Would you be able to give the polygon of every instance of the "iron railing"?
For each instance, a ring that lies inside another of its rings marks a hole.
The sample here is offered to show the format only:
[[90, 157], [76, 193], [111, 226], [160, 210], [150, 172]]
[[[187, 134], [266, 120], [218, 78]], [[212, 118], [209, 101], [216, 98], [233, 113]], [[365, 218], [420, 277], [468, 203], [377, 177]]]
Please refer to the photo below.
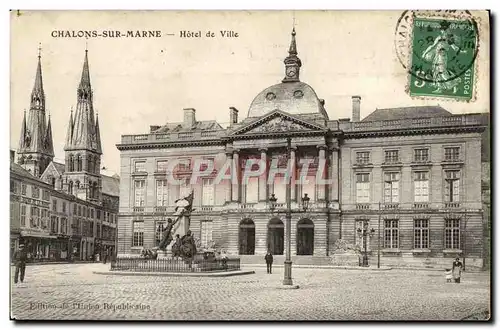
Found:
[[192, 261], [185, 261], [179, 258], [174, 258], [146, 259], [143, 257], [135, 256], [127, 257], [123, 256], [117, 258], [111, 262], [111, 270], [121, 271], [142, 272], [173, 272], [177, 273], [196, 272], [234, 271], [236, 270], [240, 270], [240, 258], [215, 259], [210, 260], [204, 259], [196, 259]]

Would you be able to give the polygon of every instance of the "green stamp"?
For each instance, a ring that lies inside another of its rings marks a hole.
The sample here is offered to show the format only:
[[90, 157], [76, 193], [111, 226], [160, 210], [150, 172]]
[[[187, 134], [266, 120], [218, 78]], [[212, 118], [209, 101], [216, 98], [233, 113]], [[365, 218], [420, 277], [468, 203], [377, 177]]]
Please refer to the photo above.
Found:
[[472, 100], [474, 95], [475, 71], [475, 61], [478, 49], [478, 30], [475, 21], [468, 19], [442, 19], [413, 17], [409, 72], [409, 96], [439, 97], [453, 98], [468, 101]]

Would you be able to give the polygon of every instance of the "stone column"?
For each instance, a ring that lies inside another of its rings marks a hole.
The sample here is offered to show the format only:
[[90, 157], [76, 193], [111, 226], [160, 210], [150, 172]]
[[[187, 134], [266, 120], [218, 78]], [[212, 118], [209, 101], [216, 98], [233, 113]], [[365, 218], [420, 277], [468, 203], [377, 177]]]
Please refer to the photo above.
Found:
[[[325, 172], [321, 174], [321, 178], [319, 178], [322, 182], [328, 175], [327, 171], [326, 156], [326, 146], [324, 145], [320, 145], [319, 147], [318, 145], [319, 153], [319, 161], [318, 165], [324, 164], [323, 168], [321, 169]], [[317, 199], [319, 201], [324, 201], [325, 199], [325, 193], [327, 186], [328, 185], [322, 184], [318, 185], [318, 178], [314, 178], [316, 179]], [[318, 167], [319, 171], [320, 167]]]
[[232, 173], [232, 201], [235, 202], [240, 202], [240, 176], [241, 178], [240, 172], [239, 153], [238, 149], [233, 151]]
[[[232, 180], [228, 180], [230, 181], [227, 183], [225, 199], [226, 199], [226, 203], [228, 203], [232, 201]], [[225, 161], [229, 161], [231, 165], [231, 176], [232, 174], [233, 156], [232, 152], [226, 152], [226, 156], [227, 160]]]
[[261, 156], [260, 158], [261, 160], [260, 166], [265, 166], [265, 170], [263, 174], [259, 177], [259, 183], [258, 187], [259, 193], [259, 202], [266, 202], [267, 200], [267, 177], [268, 173], [267, 156], [267, 150], [268, 149], [264, 148], [259, 149]]
[[297, 150], [296, 146], [292, 146], [290, 153], [290, 164], [292, 165], [290, 171], [291, 169], [291, 175], [290, 179], [291, 185], [290, 184], [291, 192], [291, 200], [293, 201], [297, 201], [297, 191], [296, 186], [297, 188], [296, 176], [297, 178], [296, 171], [297, 167], [296, 150]]
[[339, 171], [338, 156], [339, 150], [337, 146], [333, 146], [330, 150], [331, 152], [330, 159], [330, 163], [328, 169], [329, 174], [328, 178], [332, 180], [332, 184], [329, 187], [329, 196], [328, 198], [330, 203], [335, 201], [338, 202], [339, 198]]

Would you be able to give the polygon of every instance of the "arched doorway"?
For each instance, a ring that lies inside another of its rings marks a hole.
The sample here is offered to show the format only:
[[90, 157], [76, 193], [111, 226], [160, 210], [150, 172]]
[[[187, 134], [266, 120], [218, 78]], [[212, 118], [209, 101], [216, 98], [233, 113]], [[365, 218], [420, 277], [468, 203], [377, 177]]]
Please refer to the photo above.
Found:
[[273, 255], [283, 255], [284, 251], [284, 224], [279, 218], [274, 218], [269, 221], [268, 226], [268, 232], [267, 239], [268, 247]]
[[254, 222], [250, 219], [243, 219], [239, 225], [239, 255], [255, 255], [255, 226]]
[[297, 225], [297, 240], [296, 238], [297, 246], [297, 255], [313, 255], [314, 249], [314, 223], [309, 219], [301, 219]]

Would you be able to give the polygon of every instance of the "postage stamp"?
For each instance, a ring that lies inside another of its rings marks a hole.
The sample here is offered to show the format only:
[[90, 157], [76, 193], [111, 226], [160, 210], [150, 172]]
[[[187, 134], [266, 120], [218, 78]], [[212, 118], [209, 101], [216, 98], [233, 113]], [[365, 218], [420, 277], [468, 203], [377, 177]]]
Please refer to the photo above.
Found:
[[[406, 19], [400, 20], [398, 24], [399, 34], [406, 28], [406, 35], [405, 42], [397, 41], [398, 54], [408, 73], [407, 93], [412, 97], [435, 98], [445, 98], [469, 102], [475, 100], [475, 89], [476, 59], [479, 47], [479, 33], [477, 23], [467, 11], [461, 14], [451, 11], [447, 13], [427, 13], [419, 12], [403, 15]], [[407, 47], [407, 52], [401, 52], [401, 47]]]

